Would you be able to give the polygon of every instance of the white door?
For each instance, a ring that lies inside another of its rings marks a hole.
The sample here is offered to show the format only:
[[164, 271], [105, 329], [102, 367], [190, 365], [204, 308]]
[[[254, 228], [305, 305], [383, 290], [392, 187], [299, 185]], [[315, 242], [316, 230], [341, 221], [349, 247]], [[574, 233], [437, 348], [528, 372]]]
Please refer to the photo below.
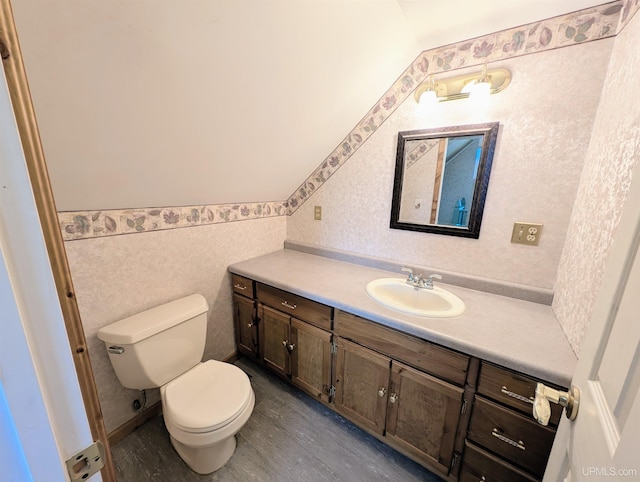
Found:
[[[30, 183], [4, 75], [4, 70], [0, 67], [0, 479], [4, 482], [49, 481], [54, 482], [71, 480], [66, 469], [65, 461], [84, 449], [93, 442], [76, 374], [69, 343]], [[102, 480], [100, 474], [96, 474], [91, 480]]]
[[572, 422], [563, 417], [545, 475], [544, 481], [587, 481], [640, 480], [640, 255], [637, 248], [640, 243], [640, 165], [635, 170], [633, 180], [606, 268], [602, 286], [597, 298], [581, 356], [572, 382], [581, 392], [580, 405], [576, 420]]

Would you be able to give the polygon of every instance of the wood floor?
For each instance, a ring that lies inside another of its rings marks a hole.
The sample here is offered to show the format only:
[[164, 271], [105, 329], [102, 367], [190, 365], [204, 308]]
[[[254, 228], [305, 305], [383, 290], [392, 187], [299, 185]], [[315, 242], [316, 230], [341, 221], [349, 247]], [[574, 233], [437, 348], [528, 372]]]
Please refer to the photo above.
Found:
[[358, 482], [386, 481], [403, 482], [417, 481], [440, 482], [440, 478], [370, 436], [324, 406], [247, 359], [242, 359], [235, 363], [250, 376], [256, 397], [256, 404], [251, 418], [237, 435], [237, 449], [231, 459], [222, 469], [208, 476], [199, 475], [191, 471], [174, 451], [160, 415], [135, 431], [112, 448], [119, 482], [260, 481], [296, 482], [309, 481], [341, 481]]

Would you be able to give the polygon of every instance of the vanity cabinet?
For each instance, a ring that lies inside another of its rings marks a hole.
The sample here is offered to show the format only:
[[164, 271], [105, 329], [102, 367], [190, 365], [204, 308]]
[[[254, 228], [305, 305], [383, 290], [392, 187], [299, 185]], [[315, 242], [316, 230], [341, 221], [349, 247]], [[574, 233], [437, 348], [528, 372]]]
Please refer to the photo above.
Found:
[[331, 362], [331, 344], [332, 334], [296, 319], [291, 319], [291, 340], [294, 347], [291, 353], [291, 381], [295, 385], [312, 396], [325, 402], [329, 402], [331, 391], [332, 360]]
[[389, 385], [391, 359], [373, 351], [342, 339], [338, 339], [337, 346], [336, 376], [335, 381], [336, 392], [335, 401], [335, 409], [344, 416], [370, 431], [380, 435], [384, 435]]
[[290, 379], [293, 384], [317, 399], [328, 402], [331, 392], [331, 345], [332, 333], [320, 327], [331, 327], [332, 308], [259, 283], [257, 287], [260, 349], [261, 361], [269, 368], [282, 376]]
[[[389, 445], [450, 481], [477, 481], [530, 482], [542, 479], [562, 411], [561, 407], [553, 405], [549, 427], [540, 426], [531, 415], [536, 385], [539, 380], [379, 324], [360, 317], [250, 279], [233, 275], [233, 301], [238, 351], [254, 359]], [[560, 390], [566, 389], [542, 381], [547, 385]]]
[[232, 275], [233, 295], [233, 311], [237, 349], [242, 354], [254, 360], [258, 358], [259, 350], [257, 314], [257, 303], [255, 299], [255, 284], [252, 280], [236, 275]]
[[536, 479], [496, 456], [478, 447], [471, 443], [467, 442], [465, 446], [463, 466], [459, 479], [460, 482], [475, 482], [484, 481], [507, 482], [535, 482]]
[[290, 347], [292, 347], [292, 343], [290, 339], [290, 331], [291, 317], [267, 306], [259, 305], [260, 333], [260, 351], [263, 363], [273, 371], [283, 376], [288, 376], [290, 373]]
[[[470, 357], [447, 350], [415, 337], [406, 335], [344, 312], [337, 312], [335, 330], [338, 334], [335, 385], [336, 389], [335, 410], [347, 418], [383, 438], [387, 443], [418, 461], [445, 474], [449, 473], [454, 457], [455, 443], [465, 404], [465, 389], [422, 370], [442, 373], [464, 385]], [[402, 361], [411, 361], [413, 367]]]
[[[552, 446], [561, 413], [561, 407], [552, 405], [552, 416], [548, 427], [539, 425], [531, 415], [537, 380], [492, 364], [482, 362], [472, 414], [467, 436], [468, 440], [464, 455], [462, 473], [465, 477], [471, 473], [474, 477], [492, 477], [497, 480], [538, 480], [542, 478]], [[500, 465], [505, 475], [501, 478], [497, 478], [494, 473], [496, 464]], [[488, 457], [487, 452], [494, 454]]]
[[454, 444], [458, 426], [461, 422], [464, 390], [427, 374], [402, 364], [393, 360], [391, 368], [391, 378], [386, 432], [385, 437], [393, 447], [400, 447], [417, 459], [430, 462], [444, 473], [448, 473], [452, 465], [454, 454]]

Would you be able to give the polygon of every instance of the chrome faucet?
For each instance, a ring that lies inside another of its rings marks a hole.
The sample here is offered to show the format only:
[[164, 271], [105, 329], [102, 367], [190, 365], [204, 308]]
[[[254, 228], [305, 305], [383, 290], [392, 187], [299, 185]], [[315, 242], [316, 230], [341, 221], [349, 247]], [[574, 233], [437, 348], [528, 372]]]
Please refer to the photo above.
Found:
[[[415, 277], [412, 269], [405, 267], [403, 267], [401, 271], [403, 272], [407, 272], [409, 273], [406, 281], [407, 284], [414, 284], [415, 280], [416, 282], [416, 277]], [[421, 277], [421, 275], [417, 275], [420, 277]]]
[[421, 280], [424, 282], [424, 286], [422, 286], [426, 289], [434, 289], [433, 278], [442, 280], [442, 276], [438, 274], [431, 274], [426, 277], [428, 278]]
[[434, 288], [433, 279], [442, 279], [442, 276], [438, 274], [431, 274], [424, 278], [419, 274], [415, 275], [412, 269], [403, 266], [402, 271], [409, 273], [406, 282], [408, 284], [415, 287], [415, 288], [430, 289], [430, 290]]

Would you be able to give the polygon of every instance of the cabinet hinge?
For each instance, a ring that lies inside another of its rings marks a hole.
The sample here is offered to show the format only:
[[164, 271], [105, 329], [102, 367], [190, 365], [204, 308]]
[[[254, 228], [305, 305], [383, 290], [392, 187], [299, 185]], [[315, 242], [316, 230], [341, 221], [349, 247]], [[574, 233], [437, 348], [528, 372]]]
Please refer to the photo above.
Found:
[[467, 405], [467, 401], [468, 400], [464, 399], [463, 400], [461, 411], [461, 414], [465, 414], [466, 413]]
[[329, 391], [329, 396], [331, 397], [335, 397], [336, 393], [336, 387], [333, 385], [331, 385]]
[[457, 452], [454, 452], [450, 468], [450, 471], [454, 471], [453, 470], [456, 466], [458, 462], [458, 460], [460, 456]]
[[74, 455], [66, 461], [66, 465], [71, 481], [82, 480], [87, 479], [102, 469], [104, 465], [103, 461], [105, 454], [104, 446], [100, 441], [96, 441], [81, 452]]
[[338, 346], [336, 341], [333, 341], [330, 343], [331, 347], [331, 354], [336, 354]]

